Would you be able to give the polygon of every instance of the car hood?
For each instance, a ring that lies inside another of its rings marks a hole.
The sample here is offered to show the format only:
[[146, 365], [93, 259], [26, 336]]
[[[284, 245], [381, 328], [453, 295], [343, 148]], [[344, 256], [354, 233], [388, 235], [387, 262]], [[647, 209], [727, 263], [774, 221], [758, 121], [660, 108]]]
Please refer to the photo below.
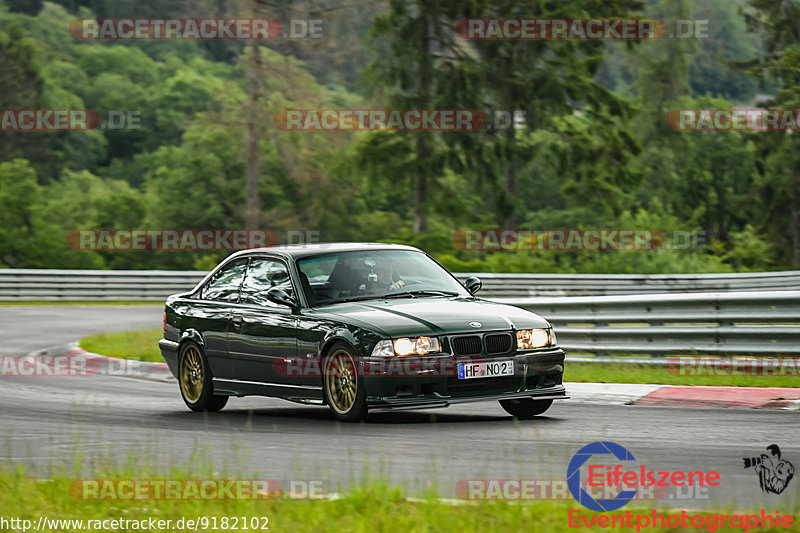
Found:
[[[420, 298], [377, 300], [372, 300], [331, 305], [324, 309], [325, 314], [332, 314], [342, 320], [349, 318], [379, 329], [392, 337], [422, 335], [434, 335], [469, 332], [476, 332], [549, 327], [549, 323], [538, 315], [516, 307], [474, 298], [436, 298], [424, 297]], [[479, 323], [480, 327], [471, 326], [470, 323]]]

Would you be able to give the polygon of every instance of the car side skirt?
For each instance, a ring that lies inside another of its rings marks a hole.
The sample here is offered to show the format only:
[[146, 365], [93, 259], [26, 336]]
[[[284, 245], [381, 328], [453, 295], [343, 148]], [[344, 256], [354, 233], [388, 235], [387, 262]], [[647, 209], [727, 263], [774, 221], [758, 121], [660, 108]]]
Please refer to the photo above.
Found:
[[280, 398], [298, 403], [322, 405], [322, 386], [265, 383], [242, 380], [219, 378], [212, 378], [215, 395], [242, 396], [254, 395]]

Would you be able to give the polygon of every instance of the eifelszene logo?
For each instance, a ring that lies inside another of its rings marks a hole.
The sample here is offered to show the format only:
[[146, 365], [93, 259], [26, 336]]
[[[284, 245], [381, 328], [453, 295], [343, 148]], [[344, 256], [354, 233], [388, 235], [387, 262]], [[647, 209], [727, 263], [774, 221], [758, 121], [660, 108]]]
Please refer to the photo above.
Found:
[[636, 494], [635, 490], [620, 491], [613, 499], [595, 499], [585, 490], [581, 486], [581, 466], [588, 462], [594, 455], [611, 454], [621, 461], [631, 461], [635, 460], [634, 456], [622, 446], [612, 442], [595, 442], [581, 448], [573, 457], [568, 465], [567, 480], [569, 490], [578, 503], [594, 511], [611, 511], [621, 508], [631, 500]]
[[[599, 441], [584, 446], [572, 458], [568, 466], [567, 475], [567, 485], [570, 492], [577, 502], [593, 511], [604, 512], [617, 510], [636, 497], [638, 488], [665, 487], [695, 487], [716, 486], [720, 485], [720, 474], [715, 471], [655, 471], [647, 469], [643, 463], [628, 470], [623, 470], [622, 462], [632, 462], [636, 460], [632, 453], [619, 444], [606, 441]], [[613, 496], [595, 499], [583, 486], [590, 488], [602, 488], [604, 496]], [[611, 466], [604, 464], [615, 458], [621, 463]], [[582, 469], [588, 474], [586, 484], [582, 479]]]
[[778, 444], [772, 444], [766, 447], [770, 454], [763, 454], [759, 457], [755, 457], [743, 458], [744, 468], [753, 468], [757, 474], [762, 491], [775, 494], [781, 494], [785, 489], [793, 477], [795, 469], [793, 464], [787, 460], [783, 458]]

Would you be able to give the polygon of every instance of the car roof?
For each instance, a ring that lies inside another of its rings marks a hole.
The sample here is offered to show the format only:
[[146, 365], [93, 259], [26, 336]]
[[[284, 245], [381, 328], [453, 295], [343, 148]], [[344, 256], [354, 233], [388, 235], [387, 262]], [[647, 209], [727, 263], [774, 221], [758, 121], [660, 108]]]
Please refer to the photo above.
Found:
[[421, 252], [415, 247], [405, 245], [388, 243], [350, 242], [340, 242], [338, 243], [325, 243], [282, 245], [271, 247], [257, 248], [242, 250], [230, 256], [233, 257], [261, 252], [276, 254], [295, 259], [327, 253], [369, 251], [386, 250], [404, 250]]

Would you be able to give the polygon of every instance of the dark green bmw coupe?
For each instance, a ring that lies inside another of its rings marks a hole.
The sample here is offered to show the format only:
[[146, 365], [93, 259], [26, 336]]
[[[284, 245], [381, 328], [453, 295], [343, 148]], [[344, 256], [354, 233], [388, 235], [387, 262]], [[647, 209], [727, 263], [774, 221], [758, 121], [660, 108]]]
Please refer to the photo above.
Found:
[[191, 410], [220, 410], [231, 396], [264, 395], [312, 405], [328, 405], [337, 420], [358, 421], [369, 411], [439, 407], [459, 402], [497, 400], [507, 412], [519, 418], [529, 418], [547, 411], [553, 400], [567, 398], [562, 382], [565, 353], [557, 347], [555, 334], [547, 320], [524, 310], [474, 297], [482, 282], [473, 276], [463, 284], [425, 253], [408, 245], [343, 243], [250, 249], [232, 254], [189, 292], [168, 297], [165, 308], [164, 337], [159, 344], [163, 356], [178, 382], [185, 403]]

